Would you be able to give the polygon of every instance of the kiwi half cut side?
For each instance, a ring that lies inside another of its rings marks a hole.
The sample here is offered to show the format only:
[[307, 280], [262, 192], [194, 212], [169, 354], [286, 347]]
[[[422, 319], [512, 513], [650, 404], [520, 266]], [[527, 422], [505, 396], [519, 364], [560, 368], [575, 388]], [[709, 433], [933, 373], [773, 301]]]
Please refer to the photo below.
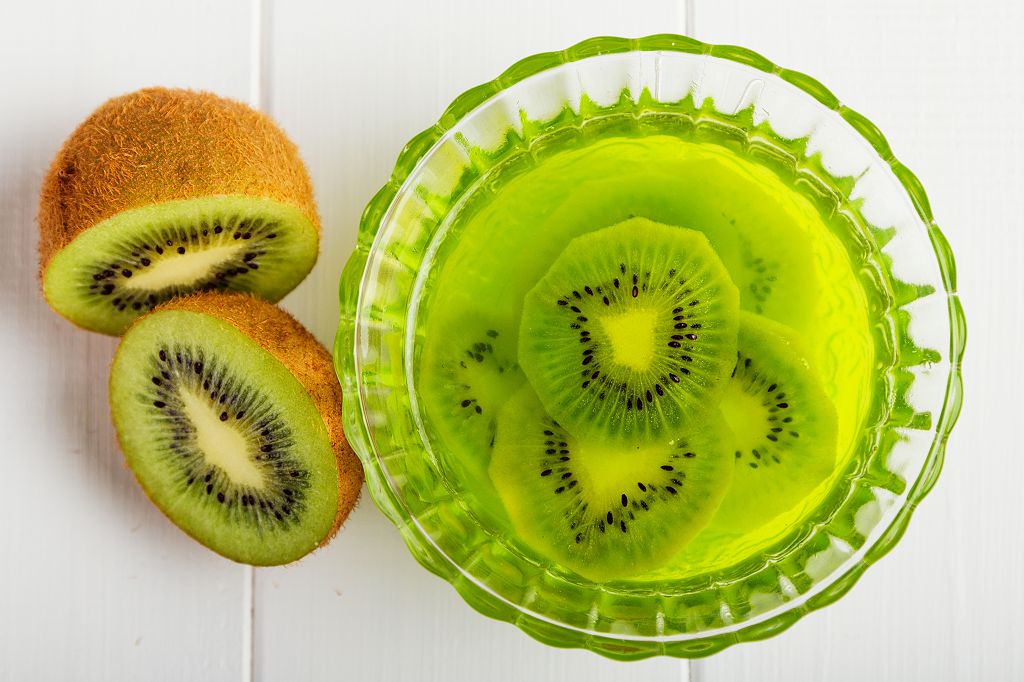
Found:
[[584, 577], [599, 583], [626, 578], [657, 568], [685, 545], [712, 517], [727, 490], [734, 470], [729, 451], [731, 433], [714, 410], [676, 442], [639, 445], [617, 445], [601, 440], [578, 440], [547, 413], [532, 389], [527, 384], [506, 406], [499, 417], [496, 442], [490, 472], [509, 515], [524, 542]]
[[549, 413], [579, 438], [625, 441], [670, 439], [675, 428], [713, 409], [734, 365], [739, 303], [738, 291], [704, 235], [696, 231], [635, 218], [573, 239], [538, 283], [526, 296], [519, 340], [519, 362]]
[[235, 561], [257, 565], [285, 564], [305, 555], [331, 539], [356, 502], [362, 482], [362, 470], [341, 429], [341, 391], [327, 351], [301, 325], [277, 307], [248, 295], [204, 293], [172, 301], [138, 320], [124, 336], [115, 355], [110, 376], [110, 397], [113, 420], [125, 458], [148, 497], [176, 524], [202, 544]]
[[734, 436], [733, 456], [737, 470], [733, 484], [713, 523], [716, 528], [733, 532], [743, 532], [757, 527], [795, 506], [831, 474], [835, 465], [837, 442], [837, 416], [835, 407], [822, 388], [820, 380], [807, 361], [794, 332], [783, 325], [751, 313], [741, 313], [736, 369], [723, 394], [720, 409]]
[[45, 298], [56, 311], [82, 328], [114, 335], [121, 334], [134, 319], [171, 298], [197, 291], [244, 291], [277, 302], [306, 276], [318, 257], [320, 223], [308, 174], [295, 146], [268, 117], [243, 104], [207, 93], [153, 88], [108, 100], [74, 131], [55, 158], [42, 187], [39, 212], [41, 278]]

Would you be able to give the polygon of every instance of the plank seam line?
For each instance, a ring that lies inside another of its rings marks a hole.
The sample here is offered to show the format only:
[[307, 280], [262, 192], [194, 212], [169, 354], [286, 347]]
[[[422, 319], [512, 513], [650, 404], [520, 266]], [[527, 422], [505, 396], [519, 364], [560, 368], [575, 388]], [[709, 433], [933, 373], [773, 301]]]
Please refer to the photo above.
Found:
[[[250, 59], [249, 102], [252, 107], [267, 112], [269, 103], [268, 69], [269, 57], [269, 24], [270, 0], [251, 0], [250, 9], [251, 18], [250, 27]], [[255, 569], [251, 566], [244, 566], [243, 574], [241, 676], [241, 682], [254, 682], [255, 655], [254, 645], [256, 612], [255, 595]]]
[[242, 682], [254, 682], [254, 653], [255, 603], [254, 597], [255, 591], [255, 569], [251, 566], [245, 566], [243, 570], [243, 601], [242, 636], [242, 665], [241, 676]]
[[250, 26], [250, 67], [249, 102], [253, 107], [270, 114], [270, 40], [271, 0], [250, 0], [251, 21]]
[[697, 0], [680, 0], [680, 8], [682, 28], [681, 33], [689, 37], [695, 37], [695, 20]]

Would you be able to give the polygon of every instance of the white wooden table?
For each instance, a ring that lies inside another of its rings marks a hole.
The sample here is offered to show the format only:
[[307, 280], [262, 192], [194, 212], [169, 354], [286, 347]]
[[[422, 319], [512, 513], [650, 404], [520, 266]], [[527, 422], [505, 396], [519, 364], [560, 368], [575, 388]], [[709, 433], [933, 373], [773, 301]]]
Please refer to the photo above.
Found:
[[[1024, 131], [1021, 127], [1024, 5], [1006, 0], [863, 0], [859, 2], [700, 0], [465, 0], [341, 2], [4, 0], [0, 5], [0, 554], [0, 680], [498, 680], [797, 681], [1024, 680], [1024, 461], [1013, 430], [1021, 422], [1017, 382], [1024, 383], [1021, 192], [1024, 185]], [[75, 330], [47, 309], [37, 290], [34, 220], [39, 183], [55, 150], [74, 125], [106, 97], [151, 84], [202, 88], [251, 102], [274, 115], [298, 143], [311, 169], [325, 226], [322, 256], [312, 275], [284, 304], [329, 345], [337, 320], [336, 285], [364, 203], [384, 181], [403, 142], [435, 120], [449, 100], [524, 56], [599, 34], [638, 35], [682, 31], [706, 41], [743, 44], [780, 63], [816, 76], [883, 129], [899, 157], [919, 174], [958, 257], [959, 279], [970, 332], [965, 372], [966, 404], [939, 483], [917, 513], [903, 541], [841, 601], [767, 642], [744, 645], [692, 664], [664, 659], [618, 665], [585, 652], [548, 649], [509, 626], [479, 617], [443, 582], [421, 569], [367, 497], [331, 547], [290, 568], [252, 570], [221, 559], [186, 538], [148, 503], [121, 462], [107, 412], [106, 376], [115, 341]]]

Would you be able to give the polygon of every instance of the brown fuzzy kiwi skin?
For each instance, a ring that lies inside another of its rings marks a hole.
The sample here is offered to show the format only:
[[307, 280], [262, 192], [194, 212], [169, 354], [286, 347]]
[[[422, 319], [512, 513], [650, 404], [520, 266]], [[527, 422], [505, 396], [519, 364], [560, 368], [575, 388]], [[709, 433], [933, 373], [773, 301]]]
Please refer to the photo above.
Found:
[[248, 294], [202, 292], [168, 301], [136, 320], [133, 324], [164, 311], [180, 310], [206, 314], [222, 320], [239, 330], [283, 364], [309, 394], [324, 421], [337, 461], [339, 471], [338, 508], [332, 528], [319, 544], [323, 548], [332, 540], [357, 503], [364, 479], [362, 465], [347, 441], [342, 425], [342, 394], [330, 354], [318, 340], [292, 316], [275, 305]]
[[40, 279], [54, 256], [83, 231], [121, 212], [152, 204], [214, 195], [237, 195], [267, 198], [294, 205], [320, 230], [311, 181], [296, 147], [272, 119], [245, 104], [209, 93], [182, 89], [148, 88], [108, 100], [76, 128], [57, 154], [42, 185], [38, 215]]

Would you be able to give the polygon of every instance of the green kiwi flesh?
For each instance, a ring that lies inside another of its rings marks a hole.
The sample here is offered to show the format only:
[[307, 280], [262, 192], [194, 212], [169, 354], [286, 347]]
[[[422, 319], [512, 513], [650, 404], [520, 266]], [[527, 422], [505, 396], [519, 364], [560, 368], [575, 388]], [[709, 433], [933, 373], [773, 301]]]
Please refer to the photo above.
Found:
[[112, 365], [110, 383], [112, 414], [126, 460], [149, 497], [173, 522], [204, 545], [233, 560], [254, 565], [274, 565], [292, 562], [318, 547], [332, 532], [339, 505], [339, 471], [329, 434], [313, 400], [293, 374], [269, 352], [226, 321], [208, 314], [179, 310], [159, 310], [139, 320], [124, 336]]
[[639, 445], [615, 445], [603, 440], [583, 440], [576, 438], [547, 413], [532, 388], [527, 384], [506, 404], [499, 417], [490, 474], [517, 532], [528, 545], [589, 580], [603, 582], [627, 578], [657, 568], [690, 540], [711, 519], [728, 488], [734, 469], [730, 455], [728, 429], [714, 410], [676, 442]]
[[713, 409], [734, 365], [739, 295], [724, 267], [701, 232], [636, 218], [573, 239], [525, 299], [519, 338], [519, 362], [549, 413], [578, 438], [624, 442], [671, 439], [677, 428]]
[[44, 295], [59, 313], [88, 330], [119, 336], [135, 318], [173, 298], [197, 291], [248, 291], [274, 303], [304, 279], [317, 259], [319, 237], [315, 225], [296, 206], [266, 198], [239, 196], [216, 196], [168, 202], [125, 211], [79, 234], [69, 245], [56, 253], [43, 274]]
[[832, 473], [835, 464], [837, 441], [837, 417], [835, 408], [801, 350], [795, 333], [782, 325], [751, 313], [741, 313], [736, 369], [723, 394], [720, 409], [734, 436], [733, 456], [737, 470], [733, 483], [713, 523], [716, 529], [740, 533], [756, 528], [797, 504]]

